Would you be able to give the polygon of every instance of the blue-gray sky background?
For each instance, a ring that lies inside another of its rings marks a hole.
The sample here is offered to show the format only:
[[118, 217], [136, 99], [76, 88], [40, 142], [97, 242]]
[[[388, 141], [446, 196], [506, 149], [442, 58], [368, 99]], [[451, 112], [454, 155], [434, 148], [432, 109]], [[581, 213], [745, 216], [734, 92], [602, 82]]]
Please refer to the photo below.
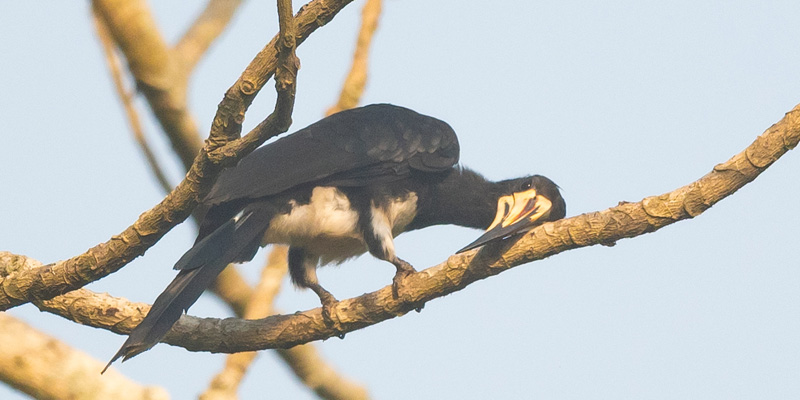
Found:
[[[448, 121], [460, 136], [462, 163], [495, 180], [539, 172], [561, 185], [570, 216], [670, 191], [698, 178], [743, 149], [800, 101], [799, 1], [649, 1], [477, 2], [388, 0], [373, 44], [369, 81], [362, 103], [391, 102]], [[316, 345], [341, 373], [366, 385], [375, 399], [596, 398], [700, 399], [800, 398], [800, 268], [797, 255], [800, 154], [789, 152], [754, 182], [694, 219], [610, 247], [581, 248], [520, 267], [429, 303], [424, 310]], [[3, 145], [0, 179], [0, 248], [49, 263], [77, 254], [119, 232], [163, 197], [131, 136], [94, 33], [87, 2], [8, 2], [0, 6], [0, 135]], [[278, 31], [273, 2], [253, 1], [245, 3], [231, 26], [201, 62], [191, 82], [190, 105], [205, 135], [222, 95], [265, 42]], [[301, 64], [292, 132], [317, 120], [335, 100], [350, 62], [362, 4], [358, 0], [298, 48]], [[164, 386], [177, 399], [196, 397], [222, 365], [225, 357], [161, 345], [116, 368], [138, 382]], [[174, 276], [171, 266], [193, 242], [193, 225], [179, 225], [143, 257], [88, 289], [150, 303]], [[106, 331], [80, 326], [26, 305], [9, 312], [103, 361], [113, 355], [125, 338]], [[439, 227], [400, 236], [397, 251], [419, 269], [437, 264], [480, 233], [465, 228]], [[389, 285], [395, 268], [366, 256], [338, 267], [322, 269], [319, 280], [341, 300]], [[313, 398], [273, 353], [263, 352], [243, 383], [240, 398]], [[174, 43], [205, 3], [197, 2], [151, 2], [164, 35]], [[175, 183], [181, 178], [180, 168], [154, 121], [147, 116], [146, 130]], [[277, 305], [287, 313], [319, 306], [313, 292], [294, 290], [287, 282]], [[274, 92], [270, 83], [247, 113], [246, 129], [261, 120], [272, 108]], [[194, 315], [224, 317], [230, 314], [214, 297], [204, 296], [189, 312]], [[266, 252], [242, 272], [255, 279]], [[24, 398], [5, 386], [0, 386], [0, 399]]]

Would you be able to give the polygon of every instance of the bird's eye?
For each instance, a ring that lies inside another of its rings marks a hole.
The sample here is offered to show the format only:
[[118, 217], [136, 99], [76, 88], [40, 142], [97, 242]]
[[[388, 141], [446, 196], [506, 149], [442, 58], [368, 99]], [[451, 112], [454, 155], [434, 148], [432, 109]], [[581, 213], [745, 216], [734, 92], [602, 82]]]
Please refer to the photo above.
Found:
[[522, 190], [526, 190], [530, 189], [532, 185], [530, 181], [527, 181], [522, 184]]

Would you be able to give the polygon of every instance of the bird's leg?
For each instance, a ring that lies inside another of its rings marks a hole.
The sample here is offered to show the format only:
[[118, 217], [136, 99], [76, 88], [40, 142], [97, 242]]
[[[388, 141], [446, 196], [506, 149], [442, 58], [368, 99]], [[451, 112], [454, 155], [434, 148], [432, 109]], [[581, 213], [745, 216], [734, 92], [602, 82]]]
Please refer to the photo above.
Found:
[[317, 294], [322, 304], [322, 315], [326, 325], [333, 326], [337, 325], [332, 316], [333, 308], [339, 301], [328, 291], [319, 284], [316, 273], [319, 257], [306, 251], [305, 249], [297, 247], [290, 247], [288, 257], [288, 267], [292, 281], [296, 286], [304, 288], [309, 288]]
[[369, 219], [362, 218], [362, 227], [364, 234], [364, 240], [370, 253], [377, 258], [391, 263], [395, 266], [397, 270], [393, 279], [392, 288], [393, 297], [404, 303], [409, 303], [410, 299], [402, 293], [403, 282], [406, 277], [416, 271], [409, 263], [396, 256], [393, 239], [392, 228], [386, 213], [382, 210], [372, 206], [369, 211]]

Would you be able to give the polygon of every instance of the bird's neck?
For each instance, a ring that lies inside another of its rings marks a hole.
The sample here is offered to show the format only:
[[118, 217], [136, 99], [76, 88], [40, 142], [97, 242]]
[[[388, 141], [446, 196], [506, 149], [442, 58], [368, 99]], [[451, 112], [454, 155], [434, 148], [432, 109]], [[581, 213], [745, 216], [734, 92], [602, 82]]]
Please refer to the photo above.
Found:
[[437, 184], [427, 185], [426, 190], [418, 192], [420, 205], [418, 214], [408, 229], [418, 229], [433, 225], [449, 224], [480, 229], [486, 229], [494, 218], [496, 213], [497, 201], [501, 194], [501, 189], [498, 184], [487, 180], [479, 174], [466, 168], [454, 168], [438, 180]]

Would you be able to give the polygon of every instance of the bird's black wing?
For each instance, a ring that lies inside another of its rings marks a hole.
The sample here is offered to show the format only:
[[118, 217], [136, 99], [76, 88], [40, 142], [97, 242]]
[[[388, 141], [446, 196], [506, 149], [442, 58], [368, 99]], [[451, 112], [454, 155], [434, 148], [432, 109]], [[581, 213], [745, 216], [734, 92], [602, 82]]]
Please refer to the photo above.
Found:
[[305, 184], [320, 186], [362, 186], [403, 178], [413, 170], [432, 172], [449, 169], [458, 162], [459, 144], [453, 129], [445, 122], [402, 107], [386, 104], [376, 104], [336, 113], [297, 132], [258, 149], [240, 161], [238, 165], [223, 172], [203, 202], [208, 207], [227, 202], [271, 196]]

